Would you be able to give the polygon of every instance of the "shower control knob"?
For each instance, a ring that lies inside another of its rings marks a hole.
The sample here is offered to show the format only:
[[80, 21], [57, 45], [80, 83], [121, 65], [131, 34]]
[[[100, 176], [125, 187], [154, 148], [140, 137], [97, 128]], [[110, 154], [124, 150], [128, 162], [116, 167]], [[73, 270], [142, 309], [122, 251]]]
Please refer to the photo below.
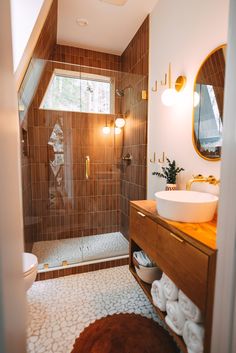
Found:
[[130, 161], [134, 158], [133, 157], [130, 153], [127, 153], [126, 155], [122, 157], [122, 160], [129, 161]]

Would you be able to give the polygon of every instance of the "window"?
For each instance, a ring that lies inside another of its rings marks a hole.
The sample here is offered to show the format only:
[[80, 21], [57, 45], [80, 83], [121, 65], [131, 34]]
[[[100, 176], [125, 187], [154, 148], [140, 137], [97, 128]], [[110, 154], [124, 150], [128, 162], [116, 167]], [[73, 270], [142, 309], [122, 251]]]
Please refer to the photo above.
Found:
[[64, 70], [55, 69], [39, 109], [70, 111], [93, 113], [109, 114], [113, 113], [114, 97], [112, 78], [98, 75]]

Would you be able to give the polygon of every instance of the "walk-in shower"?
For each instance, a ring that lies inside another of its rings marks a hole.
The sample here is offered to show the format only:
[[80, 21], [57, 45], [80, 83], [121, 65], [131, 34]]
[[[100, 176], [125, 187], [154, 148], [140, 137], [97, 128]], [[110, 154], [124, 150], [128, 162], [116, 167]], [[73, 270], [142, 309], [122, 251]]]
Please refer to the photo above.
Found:
[[[141, 99], [143, 76], [128, 73], [42, 60], [33, 60], [30, 64], [19, 92], [19, 113], [22, 136], [22, 169], [25, 245], [26, 251], [32, 251], [38, 258], [40, 271], [113, 258], [123, 258], [128, 256], [128, 242], [122, 231], [122, 214], [127, 215], [128, 199], [142, 197], [141, 192], [137, 195], [132, 195], [132, 189], [126, 190], [126, 181], [137, 184], [141, 175], [122, 175], [122, 164], [127, 162], [122, 159], [123, 153], [130, 152], [135, 156], [133, 162], [135, 171], [135, 158], [141, 158], [144, 148], [140, 151], [135, 138], [124, 148], [125, 139], [129, 140], [129, 129], [136, 131], [141, 120], [136, 111]], [[120, 109], [132, 115], [125, 118], [131, 122], [121, 130], [121, 134], [115, 134], [115, 120]], [[104, 134], [102, 128], [108, 124], [110, 128], [110, 134]], [[126, 93], [128, 89], [130, 93], [126, 100]]]

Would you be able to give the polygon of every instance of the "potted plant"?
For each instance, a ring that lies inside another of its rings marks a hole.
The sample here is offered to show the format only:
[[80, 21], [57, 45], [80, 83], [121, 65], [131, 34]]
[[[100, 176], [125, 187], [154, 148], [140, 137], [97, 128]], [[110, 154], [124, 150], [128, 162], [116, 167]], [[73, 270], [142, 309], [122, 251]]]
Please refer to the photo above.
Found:
[[167, 180], [166, 189], [167, 190], [176, 190], [176, 178], [178, 174], [185, 169], [177, 167], [176, 164], [175, 160], [174, 159], [171, 163], [170, 159], [166, 158], [168, 165], [169, 166], [163, 167], [162, 168], [162, 172], [153, 172], [152, 175], [156, 175]]

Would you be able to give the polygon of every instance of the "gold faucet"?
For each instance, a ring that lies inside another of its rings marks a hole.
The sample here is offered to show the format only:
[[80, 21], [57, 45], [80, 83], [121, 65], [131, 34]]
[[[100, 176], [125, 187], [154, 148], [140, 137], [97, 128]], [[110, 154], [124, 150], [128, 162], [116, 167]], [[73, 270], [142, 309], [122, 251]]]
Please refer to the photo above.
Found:
[[186, 185], [186, 190], [190, 190], [193, 183], [197, 182], [201, 183], [203, 182], [208, 183], [212, 185], [218, 185], [220, 182], [220, 180], [216, 179], [213, 175], [207, 176], [209, 177], [204, 177], [203, 175], [199, 174], [195, 176], [193, 176], [193, 178], [188, 181]]

